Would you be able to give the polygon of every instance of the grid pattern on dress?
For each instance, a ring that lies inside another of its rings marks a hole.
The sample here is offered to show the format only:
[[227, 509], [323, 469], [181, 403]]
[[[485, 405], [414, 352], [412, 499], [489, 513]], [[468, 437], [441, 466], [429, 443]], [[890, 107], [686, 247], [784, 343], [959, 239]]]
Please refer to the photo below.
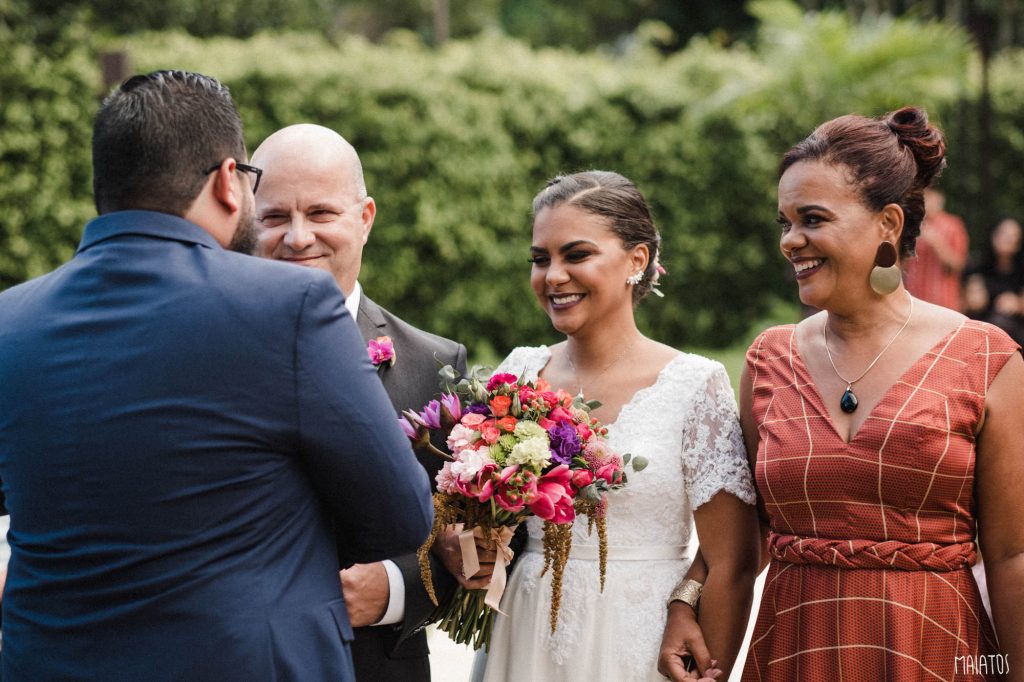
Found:
[[746, 356], [753, 385], [753, 410], [760, 434], [755, 477], [771, 526], [773, 557], [742, 680], [976, 680], [997, 678], [958, 674], [956, 657], [996, 653], [994, 637], [969, 567], [975, 560], [974, 476], [975, 428], [982, 415], [988, 386], [1018, 347], [1006, 334], [991, 325], [967, 320], [916, 361], [886, 393], [848, 444], [838, 435], [795, 345], [795, 325], [772, 328], [757, 338]]

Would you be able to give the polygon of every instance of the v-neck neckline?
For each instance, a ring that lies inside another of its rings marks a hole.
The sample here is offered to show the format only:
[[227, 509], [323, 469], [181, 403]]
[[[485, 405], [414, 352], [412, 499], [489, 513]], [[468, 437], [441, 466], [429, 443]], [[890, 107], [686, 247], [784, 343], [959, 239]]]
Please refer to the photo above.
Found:
[[[611, 430], [617, 427], [627, 409], [638, 402], [638, 398], [642, 395], [652, 391], [661, 384], [667, 375], [670, 367], [685, 357], [685, 353], [679, 352], [661, 368], [653, 382], [636, 390], [627, 402], [623, 403], [612, 421], [601, 421], [602, 425]], [[544, 345], [543, 348], [547, 356], [544, 360], [543, 364], [536, 370], [535, 377], [540, 378], [540, 374], [550, 361], [552, 357], [551, 347]]]
[[809, 369], [799, 349], [796, 324], [794, 326], [791, 339], [791, 354], [807, 378], [806, 385], [809, 389], [811, 396], [818, 402], [817, 406], [838, 440], [848, 446], [858, 439], [880, 406], [885, 403], [891, 392], [923, 361], [930, 356], [936, 355], [936, 350], [941, 346], [948, 345], [953, 337], [964, 328], [968, 320], [962, 320], [958, 325], [946, 333], [908, 366], [882, 394], [870, 410], [855, 432], [851, 432], [849, 440], [845, 440], [839, 432], [831, 410], [825, 402]]

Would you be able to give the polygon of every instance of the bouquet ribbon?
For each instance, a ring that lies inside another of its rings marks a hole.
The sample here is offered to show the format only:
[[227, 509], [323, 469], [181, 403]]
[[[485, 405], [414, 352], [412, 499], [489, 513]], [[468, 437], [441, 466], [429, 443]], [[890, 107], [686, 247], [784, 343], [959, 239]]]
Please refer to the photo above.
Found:
[[509, 546], [515, 531], [515, 527], [503, 526], [499, 528], [493, 528], [486, 532], [480, 526], [465, 530], [463, 524], [455, 524], [455, 529], [458, 533], [463, 562], [463, 573], [466, 578], [473, 576], [480, 568], [479, 557], [477, 551], [477, 539], [489, 546], [494, 545], [497, 551], [494, 568], [484, 601], [489, 606], [500, 613], [499, 604], [506, 586], [506, 567], [514, 557], [514, 553]]

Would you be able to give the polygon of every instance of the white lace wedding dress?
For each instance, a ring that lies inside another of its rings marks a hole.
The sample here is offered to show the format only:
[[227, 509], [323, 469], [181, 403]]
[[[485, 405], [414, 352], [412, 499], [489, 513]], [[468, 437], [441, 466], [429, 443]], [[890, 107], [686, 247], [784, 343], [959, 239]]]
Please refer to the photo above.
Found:
[[[753, 505], [755, 496], [738, 422], [734, 395], [724, 368], [718, 363], [696, 355], [680, 354], [664, 367], [654, 384], [638, 391], [609, 426], [608, 442], [618, 452], [645, 456], [651, 464], [637, 474], [628, 469], [628, 486], [608, 495], [608, 558], [605, 589], [600, 592], [597, 533], [590, 537], [585, 517], [573, 526], [572, 552], [564, 573], [558, 629], [550, 635], [550, 571], [542, 578], [543, 556], [540, 544], [542, 521], [529, 519], [529, 544], [514, 569], [501, 603], [505, 615], [497, 614], [489, 655], [477, 658], [473, 679], [486, 681], [575, 682], [662, 680], [655, 667], [666, 615], [666, 598], [688, 568], [692, 512], [722, 489]], [[533, 380], [551, 357], [547, 346], [516, 348], [498, 369]]]

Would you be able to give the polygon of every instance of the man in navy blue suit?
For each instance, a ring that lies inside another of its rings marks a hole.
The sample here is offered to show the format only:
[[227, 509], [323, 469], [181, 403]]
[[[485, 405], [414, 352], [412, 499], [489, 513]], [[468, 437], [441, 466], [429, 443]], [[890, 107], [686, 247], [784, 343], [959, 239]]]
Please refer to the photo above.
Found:
[[99, 217], [88, 224], [75, 258], [53, 272], [0, 294], [0, 499], [10, 514], [12, 554], [4, 600], [3, 680], [168, 680], [215, 681], [352, 680], [351, 631], [338, 580], [337, 564], [367, 563], [415, 549], [429, 531], [432, 515], [427, 478], [415, 460], [336, 284], [328, 274], [241, 255], [254, 246], [253, 207], [261, 170], [247, 165], [240, 120], [226, 89], [210, 77], [180, 72], [159, 72], [127, 80], [101, 107], [94, 129], [94, 190]]

